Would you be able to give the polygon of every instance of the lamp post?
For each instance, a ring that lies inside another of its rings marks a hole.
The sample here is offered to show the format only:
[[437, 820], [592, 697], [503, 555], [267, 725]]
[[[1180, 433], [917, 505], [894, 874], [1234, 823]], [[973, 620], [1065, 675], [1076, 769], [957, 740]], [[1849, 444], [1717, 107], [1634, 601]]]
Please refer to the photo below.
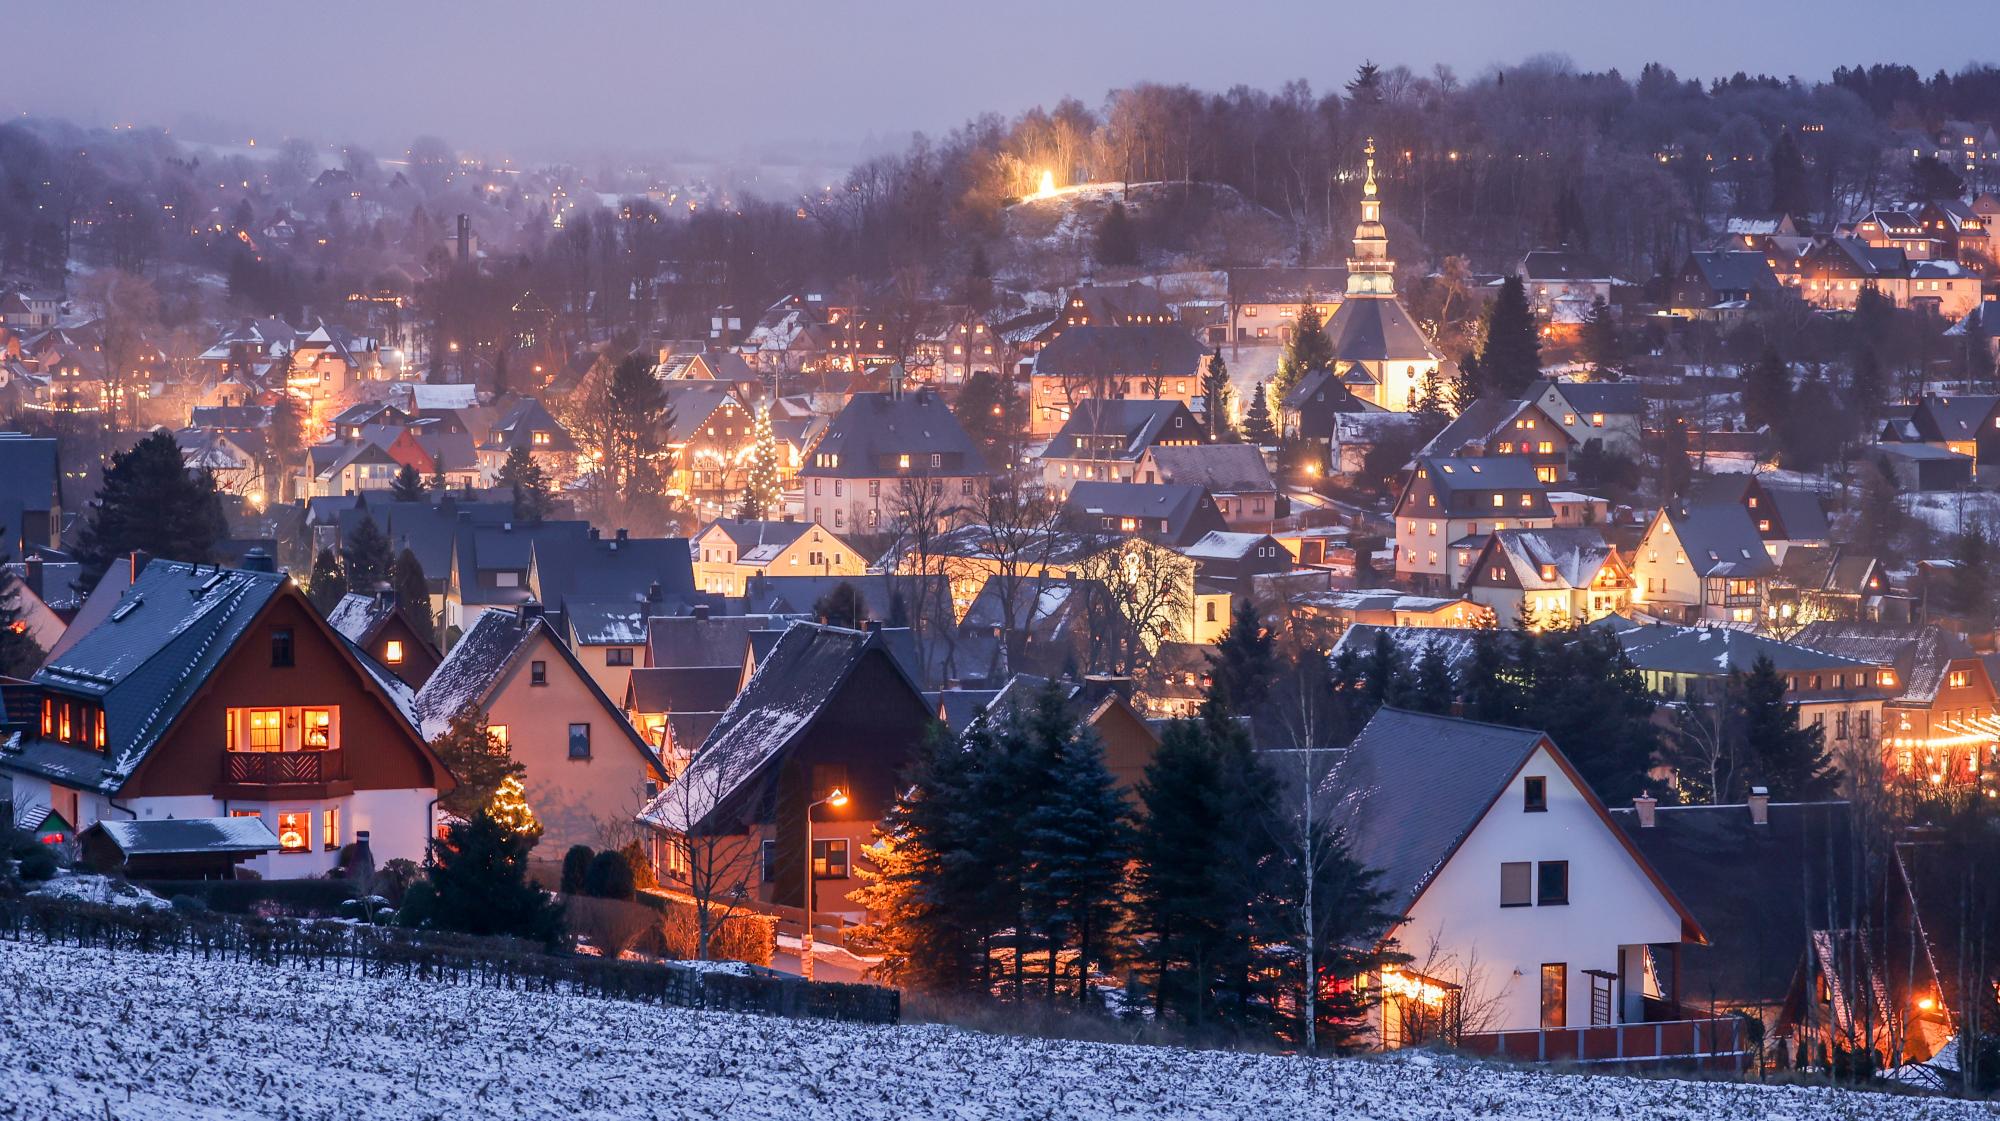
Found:
[[827, 796], [809, 804], [804, 813], [806, 840], [804, 878], [804, 922], [801, 943], [801, 977], [808, 982], [814, 981], [814, 946], [813, 919], [815, 887], [813, 852], [812, 810], [822, 805], [830, 805], [837, 808], [847, 805], [848, 797], [841, 788], [835, 788]]

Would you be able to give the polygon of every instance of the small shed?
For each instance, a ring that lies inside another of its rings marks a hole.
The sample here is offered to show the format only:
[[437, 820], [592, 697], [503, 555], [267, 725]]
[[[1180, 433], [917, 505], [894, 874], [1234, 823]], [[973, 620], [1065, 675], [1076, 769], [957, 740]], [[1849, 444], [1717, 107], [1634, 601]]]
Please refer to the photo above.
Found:
[[120, 873], [134, 879], [234, 879], [238, 863], [279, 848], [279, 841], [259, 816], [240, 816], [220, 818], [98, 821], [78, 834], [86, 862], [97, 871]]
[[1975, 469], [1974, 457], [1932, 444], [1887, 442], [1876, 445], [1874, 451], [1883, 471], [1901, 491], [1945, 491], [1956, 490], [1972, 485]]

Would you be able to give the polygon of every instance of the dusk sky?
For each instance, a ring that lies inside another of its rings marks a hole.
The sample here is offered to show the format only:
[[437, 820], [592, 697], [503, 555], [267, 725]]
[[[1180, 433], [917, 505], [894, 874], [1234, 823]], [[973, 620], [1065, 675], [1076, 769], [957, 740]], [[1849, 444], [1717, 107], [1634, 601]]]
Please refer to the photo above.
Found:
[[[643, 8], [592, 1], [428, 3], [405, 0], [174, 4], [129, 0], [23, 5], [8, 16], [9, 41], [40, 47], [14, 50], [0, 74], [0, 104], [9, 111], [68, 116], [86, 125], [157, 124], [203, 140], [304, 135], [322, 143], [356, 141], [389, 155], [424, 131], [488, 155], [541, 156], [609, 149], [728, 157], [821, 144], [822, 160], [915, 130], [944, 131], [980, 111], [1011, 113], [1073, 93], [1094, 106], [1108, 89], [1136, 81], [1188, 82], [1209, 90], [1306, 78], [1317, 91], [1337, 86], [1364, 57], [1421, 71], [1445, 62], [1465, 77], [1548, 50], [1568, 54], [1579, 67], [1634, 70], [1655, 58], [1690, 76], [1745, 70], [1822, 77], [1836, 65], [1880, 61], [1886, 50], [1862, 46], [1853, 31], [1885, 10], [1859, 0], [1691, 0], [1644, 6], [1594, 0], [1546, 0], [1531, 6], [1445, 0], [1420, 4], [1301, 0], [1231, 3], [1162, 0], [1141, 4], [1018, 0], [998, 5], [885, 0], [869, 3], [663, 3]], [[1928, 71], [1972, 62], [1978, 39], [1927, 33], [1896, 36], [1894, 59]], [[1913, 0], [1892, 7], [1899, 27], [1933, 27], [1926, 13], [1962, 19], [1964, 4]]]

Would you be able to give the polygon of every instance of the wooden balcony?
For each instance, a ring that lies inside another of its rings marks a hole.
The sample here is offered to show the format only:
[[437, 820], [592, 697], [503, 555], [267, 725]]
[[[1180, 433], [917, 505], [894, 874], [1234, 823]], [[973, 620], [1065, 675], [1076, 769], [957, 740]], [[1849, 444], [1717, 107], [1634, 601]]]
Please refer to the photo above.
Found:
[[328, 797], [352, 791], [345, 772], [344, 752], [338, 749], [286, 752], [226, 752], [222, 776], [223, 796], [240, 798], [299, 797]]

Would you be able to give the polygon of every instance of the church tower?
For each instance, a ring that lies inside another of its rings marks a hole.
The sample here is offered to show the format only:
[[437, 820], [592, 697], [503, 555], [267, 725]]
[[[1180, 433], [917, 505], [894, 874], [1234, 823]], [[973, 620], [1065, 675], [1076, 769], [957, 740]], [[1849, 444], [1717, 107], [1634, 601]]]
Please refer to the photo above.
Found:
[[1361, 203], [1361, 218], [1353, 238], [1354, 254], [1347, 262], [1349, 271], [1346, 293], [1349, 299], [1360, 297], [1394, 298], [1394, 262], [1387, 257], [1387, 235], [1381, 220], [1381, 204], [1375, 176], [1375, 147], [1371, 137], [1366, 146], [1366, 172]]
[[1327, 320], [1326, 329], [1335, 357], [1335, 377], [1357, 398], [1391, 411], [1414, 410], [1426, 380], [1440, 373], [1441, 359], [1396, 297], [1394, 276], [1395, 262], [1389, 258], [1375, 166], [1375, 146], [1371, 137], [1365, 150], [1367, 157], [1360, 218], [1355, 231], [1344, 300]]

